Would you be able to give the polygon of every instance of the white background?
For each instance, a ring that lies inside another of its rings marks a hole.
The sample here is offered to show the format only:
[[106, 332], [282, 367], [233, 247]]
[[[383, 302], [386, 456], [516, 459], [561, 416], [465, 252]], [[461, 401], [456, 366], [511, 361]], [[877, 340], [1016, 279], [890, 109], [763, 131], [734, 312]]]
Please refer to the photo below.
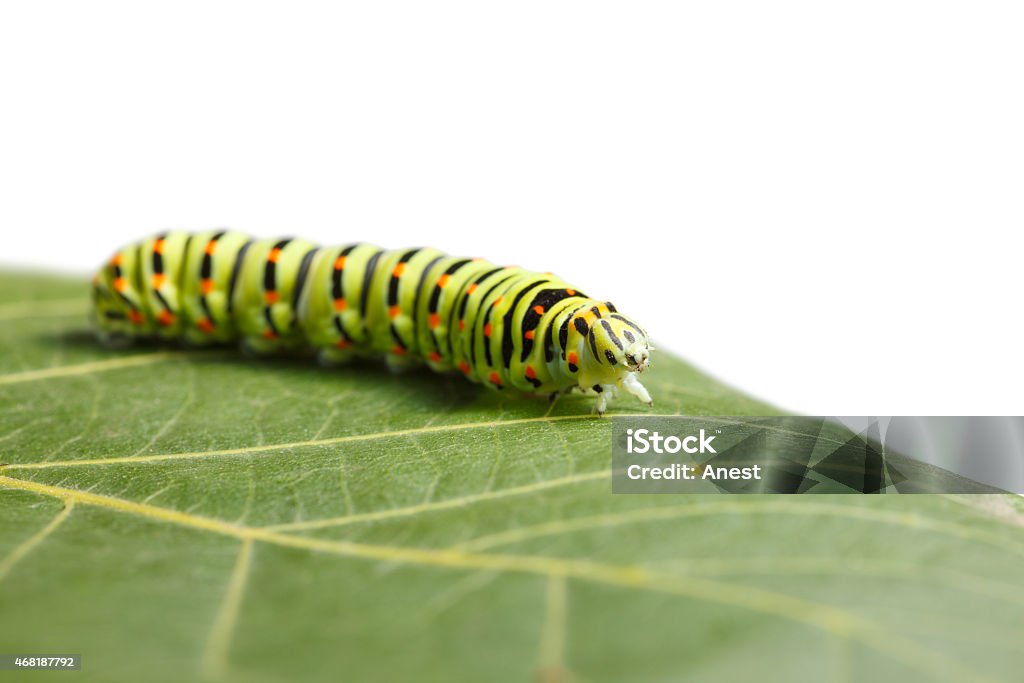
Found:
[[1024, 221], [1024, 22], [1019, 3], [957, 2], [463, 3], [177, 3], [5, 3], [0, 10], [0, 262], [86, 272], [122, 243], [158, 229], [230, 226], [266, 236], [288, 232], [332, 244], [363, 239], [394, 247], [424, 244], [557, 273], [641, 320], [659, 343], [730, 383], [786, 408], [814, 414], [1023, 414], [1021, 231]]

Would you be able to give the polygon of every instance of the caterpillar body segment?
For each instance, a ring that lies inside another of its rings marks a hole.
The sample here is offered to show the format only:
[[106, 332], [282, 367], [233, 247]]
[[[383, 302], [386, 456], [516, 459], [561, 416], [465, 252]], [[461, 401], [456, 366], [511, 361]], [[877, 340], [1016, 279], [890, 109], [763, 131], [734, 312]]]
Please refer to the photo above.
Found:
[[384, 358], [390, 367], [398, 369], [424, 363], [436, 372], [455, 372], [495, 390], [512, 389], [528, 393], [553, 395], [576, 388], [594, 396], [599, 413], [620, 388], [649, 404], [652, 399], [637, 377], [648, 367], [651, 347], [645, 330], [609, 303], [591, 299], [554, 275], [501, 266], [479, 259], [453, 257], [431, 248], [387, 250], [365, 243], [326, 247], [295, 238], [254, 239], [240, 232], [218, 230], [195, 233], [168, 231], [120, 249], [93, 278], [93, 318], [98, 337], [106, 344], [124, 344], [136, 338], [180, 339], [194, 346], [237, 341], [250, 353], [263, 354], [286, 349], [313, 348], [325, 365], [340, 364], [363, 358]]

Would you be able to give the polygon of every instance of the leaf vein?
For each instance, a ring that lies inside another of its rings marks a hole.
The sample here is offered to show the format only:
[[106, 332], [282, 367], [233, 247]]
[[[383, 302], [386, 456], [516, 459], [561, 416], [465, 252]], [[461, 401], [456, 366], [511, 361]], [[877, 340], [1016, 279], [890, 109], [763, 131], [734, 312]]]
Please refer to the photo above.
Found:
[[987, 681], [991, 680], [941, 652], [930, 649], [890, 631], [884, 626], [837, 607], [788, 594], [692, 576], [682, 578], [656, 572], [639, 566], [606, 564], [593, 561], [544, 556], [480, 554], [451, 549], [434, 549], [365, 544], [317, 539], [233, 524], [219, 520], [90, 493], [0, 475], [0, 486], [28, 491], [116, 511], [143, 518], [176, 524], [242, 539], [357, 558], [439, 568], [487, 570], [549, 576], [554, 573], [595, 583], [662, 593], [722, 604], [764, 613], [809, 625], [844, 638], [851, 638], [902, 663], [946, 681]]

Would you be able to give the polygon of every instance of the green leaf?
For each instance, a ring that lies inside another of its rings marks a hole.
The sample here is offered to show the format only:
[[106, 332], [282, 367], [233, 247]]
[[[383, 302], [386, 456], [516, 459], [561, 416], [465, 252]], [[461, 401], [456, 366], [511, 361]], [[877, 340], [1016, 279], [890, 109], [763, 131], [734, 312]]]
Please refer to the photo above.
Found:
[[[1009, 496], [611, 496], [610, 428], [585, 399], [521, 400], [423, 371], [395, 377], [377, 366], [327, 370], [299, 359], [249, 361], [232, 352], [137, 349], [118, 353], [97, 348], [88, 335], [82, 282], [8, 272], [0, 284], [0, 489], [0, 652], [82, 654], [82, 672], [33, 673], [32, 680], [131, 681], [225, 680], [628, 681], [1005, 681], [1018, 680], [1024, 657], [1024, 531], [1018, 497]], [[775, 414], [775, 409], [738, 393], [663, 352], [645, 378], [655, 400], [654, 410], [620, 398], [613, 413]]]

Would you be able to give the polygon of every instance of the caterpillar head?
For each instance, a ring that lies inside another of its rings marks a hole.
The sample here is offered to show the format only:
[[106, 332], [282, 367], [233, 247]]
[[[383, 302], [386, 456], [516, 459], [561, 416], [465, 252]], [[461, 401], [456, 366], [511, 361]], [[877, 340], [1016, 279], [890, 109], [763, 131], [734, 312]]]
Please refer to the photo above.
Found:
[[[579, 335], [579, 349], [582, 354], [582, 365], [578, 367], [577, 379], [579, 388], [585, 392], [596, 395], [596, 411], [603, 415], [609, 401], [620, 388], [647, 404], [652, 405], [650, 394], [638, 379], [639, 374], [646, 370], [650, 362], [651, 346], [647, 334], [635, 321], [619, 313], [611, 303], [594, 305], [586, 311], [574, 317], [573, 324]], [[575, 373], [574, 366], [570, 364], [569, 370]], [[577, 355], [571, 353], [570, 362]]]
[[607, 365], [619, 371], [641, 373], [649, 367], [651, 347], [647, 334], [635, 321], [615, 311], [613, 306], [606, 304], [611, 312], [593, 321], [591, 328], [592, 337], [591, 350], [599, 363]]

